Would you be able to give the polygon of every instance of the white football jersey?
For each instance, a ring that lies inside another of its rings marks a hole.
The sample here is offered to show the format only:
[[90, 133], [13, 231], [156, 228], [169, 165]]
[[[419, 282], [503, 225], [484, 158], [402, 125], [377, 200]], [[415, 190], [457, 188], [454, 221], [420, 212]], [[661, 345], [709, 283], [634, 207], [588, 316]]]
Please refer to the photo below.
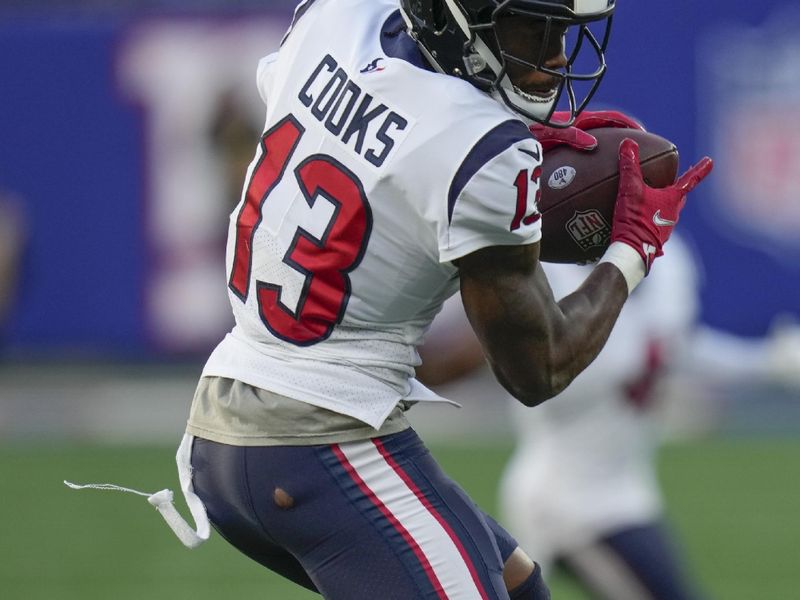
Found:
[[[698, 304], [696, 271], [691, 253], [675, 234], [649, 275], [636, 289], [626, 303], [605, 347], [594, 361], [560, 395], [532, 409], [512, 405], [512, 420], [518, 432], [517, 447], [502, 479], [500, 497], [504, 519], [528, 552], [546, 565], [559, 552], [590, 542], [620, 527], [651, 522], [660, 515], [661, 503], [653, 462], [658, 435], [646, 395], [654, 391], [660, 368], [676, 361], [696, 322]], [[577, 289], [591, 267], [543, 264], [557, 299]]]
[[264, 133], [247, 174], [241, 202], [231, 215], [227, 252], [228, 287], [236, 325], [211, 355], [203, 374], [229, 377], [356, 418], [377, 428], [400, 399], [436, 399], [413, 379], [421, 337], [445, 299], [458, 289], [458, 273], [451, 261], [487, 246], [529, 244], [540, 240], [540, 222], [536, 204], [541, 149], [522, 121], [502, 105], [464, 81], [431, 71], [405, 31], [395, 0], [319, 0], [302, 3], [278, 53], [260, 61], [256, 82], [267, 109]]

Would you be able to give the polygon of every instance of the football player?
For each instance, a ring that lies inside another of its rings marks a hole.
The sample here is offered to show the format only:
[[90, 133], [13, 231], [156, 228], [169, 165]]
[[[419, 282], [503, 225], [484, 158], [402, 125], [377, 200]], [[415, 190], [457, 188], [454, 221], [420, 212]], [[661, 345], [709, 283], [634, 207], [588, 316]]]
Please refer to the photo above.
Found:
[[445, 299], [460, 289], [464, 306], [498, 379], [523, 404], [533, 407], [560, 392], [600, 351], [625, 301], [658, 256], [673, 227], [653, 225], [654, 212], [676, 222], [686, 196], [711, 170], [710, 160], [701, 161], [670, 187], [653, 191], [642, 182], [635, 144], [628, 140], [620, 148], [621, 181], [611, 246], [574, 293], [557, 302], [538, 262], [541, 228], [536, 202], [542, 146], [562, 143], [589, 150], [597, 143], [585, 129], [606, 125], [636, 126], [622, 114], [580, 114], [605, 71], [604, 55], [615, 0], [401, 0], [308, 0], [299, 5], [279, 51], [260, 61], [256, 83], [266, 105], [265, 127], [246, 178], [241, 201], [231, 216], [227, 252], [227, 283], [236, 325], [211, 354], [197, 388], [179, 455], [182, 483], [191, 507], [202, 501], [212, 524], [237, 549], [268, 568], [330, 599], [548, 598], [539, 567], [439, 469], [403, 413], [415, 402], [442, 400], [414, 380], [418, 343]]

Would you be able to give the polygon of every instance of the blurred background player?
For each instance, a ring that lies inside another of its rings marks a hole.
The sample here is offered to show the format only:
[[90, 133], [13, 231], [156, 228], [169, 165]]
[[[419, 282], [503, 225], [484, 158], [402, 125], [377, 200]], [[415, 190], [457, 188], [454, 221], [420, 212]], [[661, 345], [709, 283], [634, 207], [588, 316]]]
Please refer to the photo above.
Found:
[[23, 251], [27, 235], [27, 229], [21, 202], [11, 194], [0, 191], [0, 353], [2, 353], [4, 334], [11, 311], [18, 294], [19, 274], [23, 257]]
[[[555, 399], [530, 410], [521, 410], [513, 400], [497, 408], [509, 410], [508, 419], [516, 435], [515, 448], [499, 483], [498, 502], [502, 522], [516, 534], [522, 548], [541, 564], [547, 577], [557, 568], [577, 582], [590, 597], [605, 600], [682, 600], [702, 598], [664, 514], [664, 502], [657, 479], [656, 454], [664, 432], [665, 413], [675, 393], [687, 393], [691, 388], [677, 390], [674, 375], [701, 376], [703, 381], [766, 381], [800, 390], [800, 330], [791, 322], [777, 322], [769, 338], [749, 340], [697, 325], [698, 301], [702, 275], [697, 271], [695, 254], [679, 236], [672, 236], [666, 256], [627, 301], [607, 343], [597, 359]], [[476, 394], [493, 394], [487, 381], [485, 359], [457, 299], [450, 299], [435, 320], [420, 351], [424, 362], [416, 371], [421, 380], [446, 396], [453, 390]], [[591, 266], [542, 264], [557, 298], [569, 292]], [[693, 405], [689, 410], [695, 417], [708, 411], [710, 407]], [[495, 385], [494, 392], [502, 399], [506, 394]], [[471, 399], [485, 404], [485, 396]]]
[[[546, 578], [558, 562], [595, 598], [619, 600], [680, 599], [698, 598], [684, 574], [679, 556], [662, 521], [662, 503], [656, 478], [654, 456], [657, 436], [651, 419], [654, 395], [661, 376], [685, 345], [695, 323], [697, 278], [691, 254], [676, 235], [658, 268], [632, 293], [600, 356], [553, 401], [524, 412], [510, 406], [510, 420], [517, 437], [514, 452], [501, 479], [498, 502], [503, 522], [516, 533], [521, 546], [542, 565]], [[483, 356], [457, 303], [450, 301], [436, 320], [421, 351], [423, 362], [417, 376], [433, 386], [443, 385], [482, 368]], [[584, 278], [590, 266], [543, 264], [556, 297], [561, 297]]]
[[[522, 415], [511, 406], [511, 420], [517, 434], [516, 447], [500, 483], [499, 504], [503, 519], [518, 535], [521, 545], [542, 564], [546, 574], [557, 563], [580, 583], [591, 598], [610, 600], [687, 600], [700, 598], [682, 567], [682, 557], [663, 518], [663, 509], [655, 465], [655, 452], [659, 435], [653, 413], [662, 378], [686, 350], [697, 316], [697, 276], [692, 255], [675, 236], [664, 259], [627, 302], [607, 344], [596, 360], [554, 401]], [[549, 264], [544, 266], [557, 297], [563, 295], [588, 267]]]

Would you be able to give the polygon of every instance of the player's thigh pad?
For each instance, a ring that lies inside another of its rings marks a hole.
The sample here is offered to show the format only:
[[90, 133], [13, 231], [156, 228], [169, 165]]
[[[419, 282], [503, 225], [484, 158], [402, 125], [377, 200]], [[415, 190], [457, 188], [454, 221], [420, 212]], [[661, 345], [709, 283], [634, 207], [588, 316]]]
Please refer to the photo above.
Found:
[[[207, 476], [217, 468], [216, 448], [234, 448], [199, 440], [192, 460], [196, 491], [206, 504], [211, 521], [222, 534], [250, 556], [262, 555], [282, 549], [296, 558], [326, 598], [352, 600], [361, 598], [402, 599], [431, 598], [485, 599], [508, 598], [502, 579], [503, 559], [493, 531], [482, 512], [460, 488], [444, 474], [412, 429], [372, 440], [321, 446], [235, 447], [238, 475]], [[232, 531], [247, 542], [247, 550], [233, 541]], [[232, 510], [240, 514], [234, 519], [224, 516]], [[223, 488], [209, 482], [226, 480]]]

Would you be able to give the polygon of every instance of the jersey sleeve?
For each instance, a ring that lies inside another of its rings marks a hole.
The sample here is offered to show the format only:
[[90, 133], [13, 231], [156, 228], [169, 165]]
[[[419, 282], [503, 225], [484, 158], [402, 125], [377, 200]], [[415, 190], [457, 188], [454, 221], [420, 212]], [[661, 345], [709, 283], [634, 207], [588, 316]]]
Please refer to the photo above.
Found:
[[452, 261], [484, 247], [500, 245], [524, 245], [539, 241], [541, 237], [541, 217], [536, 203], [540, 193], [541, 147], [531, 136], [524, 124], [519, 121], [509, 121], [492, 130], [472, 148], [458, 169], [449, 189], [446, 225], [440, 229], [439, 250], [441, 262]]
[[268, 89], [273, 65], [278, 57], [277, 52], [268, 55], [260, 59], [257, 68], [256, 81], [259, 94], [263, 102], [267, 104], [268, 100], [266, 94]]

